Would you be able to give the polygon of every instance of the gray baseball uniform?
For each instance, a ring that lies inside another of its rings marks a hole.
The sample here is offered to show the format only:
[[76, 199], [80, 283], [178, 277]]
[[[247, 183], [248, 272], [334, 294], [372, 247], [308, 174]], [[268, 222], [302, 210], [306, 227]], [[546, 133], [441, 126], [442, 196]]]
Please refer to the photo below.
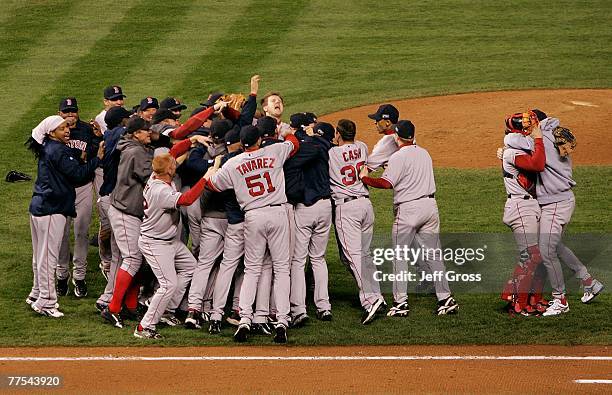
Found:
[[370, 200], [368, 191], [359, 178], [359, 172], [368, 159], [368, 148], [362, 141], [353, 142], [329, 149], [329, 170], [331, 191], [335, 206], [335, 227], [342, 250], [346, 257], [351, 270], [359, 288], [359, 295], [362, 306], [367, 310], [373, 304], [382, 297], [379, 285], [373, 278], [374, 266], [371, 255], [370, 246], [372, 240], [374, 220], [374, 211]]
[[196, 260], [188, 249], [179, 239], [179, 222], [180, 215], [177, 205], [181, 193], [177, 191], [176, 186], [151, 177], [147, 183], [143, 193], [145, 201], [145, 214], [138, 243], [140, 249], [158, 280], [159, 285], [141, 322], [142, 327], [154, 329], [165, 310], [174, 311], [180, 303], [193, 274], [196, 264]]
[[[402, 146], [389, 160], [388, 166], [381, 178], [386, 180], [393, 186], [396, 215], [392, 230], [392, 236], [393, 246], [412, 246], [416, 238], [418, 245], [427, 249], [441, 249], [439, 234], [440, 227], [438, 210], [434, 195], [436, 190], [431, 157], [425, 149], [416, 144]], [[438, 300], [444, 300], [451, 295], [449, 286], [445, 276], [445, 268], [440, 255], [434, 253], [427, 253], [425, 263], [429, 266], [430, 272], [439, 276], [434, 278], [434, 284]], [[407, 282], [395, 281], [393, 285], [394, 302], [403, 304], [407, 299]], [[400, 259], [394, 259], [394, 273], [399, 274], [408, 271], [408, 261]]]
[[75, 204], [77, 215], [75, 219], [68, 217], [64, 228], [62, 241], [56, 274], [58, 279], [67, 279], [69, 275], [70, 247], [70, 229], [72, 224], [74, 224], [74, 242], [73, 265], [73, 273], [72, 278], [75, 280], [81, 280], [85, 279], [87, 267], [87, 256], [89, 244], [88, 232], [91, 221], [91, 217], [93, 205], [93, 184], [89, 183], [83, 186], [75, 188], [76, 196]]
[[105, 116], [108, 110], [104, 109], [95, 117], [95, 120], [98, 124], [100, 128], [100, 132], [101, 131], [103, 135], [107, 129], [107, 125], [105, 121]]
[[141, 228], [142, 220], [135, 216], [127, 214], [117, 209], [111, 204], [108, 210], [108, 214], [115, 241], [120, 252], [122, 260], [120, 267], [122, 270], [126, 271], [133, 277], [138, 271], [142, 264], [142, 255], [138, 246], [138, 237]]
[[[64, 229], [66, 221], [66, 216], [59, 214], [52, 214], [54, 215], [36, 216], [30, 215], [30, 223], [32, 238], [33, 258], [32, 256], [33, 279], [33, 286], [28, 297], [35, 301], [33, 306], [41, 310], [49, 309], [53, 309], [57, 301], [57, 297], [54, 276], [58, 261], [60, 248], [63, 234], [59, 230]], [[46, 283], [39, 281], [39, 279], [47, 279]], [[51, 230], [56, 230], [59, 232], [49, 231]]]
[[393, 136], [394, 132], [390, 131], [391, 133], [383, 136], [375, 145], [371, 153], [368, 157], [367, 162], [368, 170], [373, 171], [381, 167], [386, 165], [391, 155], [398, 151], [399, 148]]
[[113, 252], [110, 239], [111, 239], [112, 232], [109, 219], [108, 218], [108, 208], [110, 204], [110, 196], [100, 196], [100, 189], [103, 183], [103, 170], [101, 167], [95, 170], [94, 186], [98, 199], [95, 201], [98, 209], [99, 223], [98, 241], [99, 255], [104, 268], [110, 267]]
[[296, 148], [292, 140], [251, 151], [247, 151], [232, 158], [211, 178], [210, 183], [216, 190], [234, 189], [238, 203], [245, 212], [245, 276], [240, 296], [240, 308], [241, 322], [250, 324], [253, 318], [252, 308], [266, 250], [269, 249], [273, 264], [275, 280], [274, 290], [279, 322], [288, 326], [290, 282], [289, 277], [290, 253], [287, 247], [290, 243], [288, 210], [286, 204], [285, 186], [283, 168], [284, 163]]

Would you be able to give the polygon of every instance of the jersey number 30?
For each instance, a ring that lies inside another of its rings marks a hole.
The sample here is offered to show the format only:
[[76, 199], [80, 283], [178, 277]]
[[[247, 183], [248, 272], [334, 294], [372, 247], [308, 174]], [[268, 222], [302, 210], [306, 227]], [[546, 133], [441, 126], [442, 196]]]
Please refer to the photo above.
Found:
[[[249, 190], [249, 194], [253, 197], [257, 197], [263, 195], [265, 192], [270, 193], [276, 190], [272, 183], [271, 178], [269, 172], [266, 171], [262, 174], [255, 175], [244, 178]], [[264, 185], [263, 180], [259, 180], [263, 177], [267, 185]]]
[[340, 169], [340, 173], [342, 174], [342, 181], [343, 185], [348, 186], [355, 184], [358, 178], [359, 173], [365, 164], [365, 162], [357, 162], [356, 166], [350, 165], [345, 166]]

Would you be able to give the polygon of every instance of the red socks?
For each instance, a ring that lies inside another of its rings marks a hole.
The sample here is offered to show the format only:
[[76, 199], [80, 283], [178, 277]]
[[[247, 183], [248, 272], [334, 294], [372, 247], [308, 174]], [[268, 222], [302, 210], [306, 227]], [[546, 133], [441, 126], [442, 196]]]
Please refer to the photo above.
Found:
[[[115, 281], [115, 285], [112, 298], [108, 308], [110, 312], [115, 314], [119, 314], [122, 308], [123, 300], [127, 293], [129, 288], [132, 283], [133, 277], [126, 271], [122, 269], [118, 269]], [[138, 295], [136, 291], [136, 304]], [[137, 307], [134, 305], [134, 309]]]

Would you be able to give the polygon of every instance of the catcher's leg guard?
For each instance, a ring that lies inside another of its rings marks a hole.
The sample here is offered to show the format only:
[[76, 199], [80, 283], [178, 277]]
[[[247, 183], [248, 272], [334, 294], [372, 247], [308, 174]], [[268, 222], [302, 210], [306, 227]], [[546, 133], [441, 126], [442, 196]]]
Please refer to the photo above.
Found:
[[532, 289], [532, 284], [535, 272], [542, 262], [542, 260], [538, 246], [527, 247], [527, 250], [521, 252], [521, 258], [528, 257], [528, 259], [523, 262], [523, 274], [517, 277], [517, 297], [515, 305], [515, 310], [517, 313], [523, 310], [534, 312], [529, 306], [529, 295]]

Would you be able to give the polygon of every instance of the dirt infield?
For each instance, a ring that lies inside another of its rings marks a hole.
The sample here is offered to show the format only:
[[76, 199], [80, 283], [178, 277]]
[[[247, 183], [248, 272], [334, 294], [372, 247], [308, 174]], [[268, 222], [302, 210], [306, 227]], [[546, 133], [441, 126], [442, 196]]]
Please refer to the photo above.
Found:
[[[532, 108], [539, 108], [551, 116], [559, 118], [562, 125], [568, 127], [576, 134], [578, 142], [577, 150], [573, 155], [574, 163], [578, 165], [593, 165], [612, 164], [612, 141], [609, 137], [607, 127], [612, 124], [612, 90], [597, 90], [593, 89], [573, 90], [539, 90], [464, 94], [391, 101], [400, 111], [400, 119], [411, 119], [416, 127], [417, 142], [429, 150], [436, 167], [479, 168], [499, 166], [495, 154], [496, 148], [501, 145], [503, 137], [503, 122], [506, 115]], [[321, 119], [334, 124], [338, 119], [347, 118], [355, 121], [358, 127], [358, 138], [368, 144], [371, 149], [379, 138], [373, 123], [366, 115], [376, 111], [378, 104], [374, 104], [350, 109], [322, 116]]]
[[[0, 349], [0, 357], [154, 357], [223, 357], [219, 360], [158, 360], [16, 361], [0, 360], [0, 375], [24, 374], [35, 375], [63, 375], [63, 392], [130, 392], [164, 393], [205, 392], [237, 393], [254, 392], [309, 392], [388, 393], [392, 392], [431, 393], [576, 393], [601, 393], [612, 389], [608, 384], [576, 384], [575, 379], [612, 379], [612, 353], [609, 347], [514, 346], [412, 346], [408, 347], [304, 347], [297, 348], [275, 347], [145, 348], [60, 348], [38, 349], [30, 348]], [[516, 356], [541, 356], [608, 357], [608, 360], [563, 360], [543, 359], [537, 360], [461, 359], [479, 356], [486, 358]], [[232, 357], [342, 357], [354, 358], [346, 360], [297, 360], [275, 359], [229, 360], [223, 358]], [[408, 360], [386, 359], [363, 360], [359, 357], [414, 357]], [[419, 359], [427, 356], [444, 356], [455, 359]]]

